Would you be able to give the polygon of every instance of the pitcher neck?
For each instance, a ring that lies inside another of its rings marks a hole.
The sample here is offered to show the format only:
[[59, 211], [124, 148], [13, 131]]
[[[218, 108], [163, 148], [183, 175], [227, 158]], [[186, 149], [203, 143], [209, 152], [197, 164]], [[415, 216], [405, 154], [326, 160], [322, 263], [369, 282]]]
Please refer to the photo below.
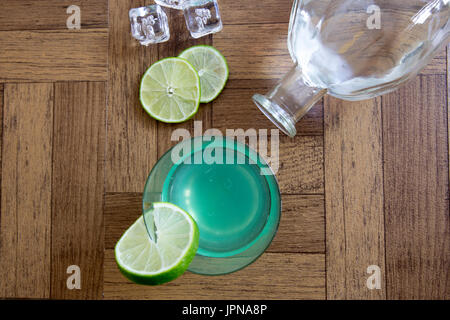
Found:
[[296, 136], [296, 130], [295, 125], [311, 108], [311, 107], [327, 93], [326, 89], [310, 86], [304, 79], [302, 69], [295, 65], [283, 78], [276, 86], [265, 95], [257, 94], [253, 95], [253, 100], [262, 112], [280, 129], [286, 134], [291, 137]]

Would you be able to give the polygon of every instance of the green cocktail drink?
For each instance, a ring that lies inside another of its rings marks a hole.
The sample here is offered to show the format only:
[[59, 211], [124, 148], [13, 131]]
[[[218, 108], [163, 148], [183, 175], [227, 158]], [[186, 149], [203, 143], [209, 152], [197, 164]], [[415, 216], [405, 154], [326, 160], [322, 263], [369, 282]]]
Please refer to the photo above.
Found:
[[198, 137], [181, 143], [164, 155], [155, 166], [148, 179], [144, 193], [144, 210], [151, 202], [162, 201], [174, 203], [191, 214], [197, 223], [200, 233], [199, 248], [195, 257], [189, 268], [190, 271], [205, 274], [219, 274], [228, 273], [239, 269], [254, 261], [267, 248], [276, 232], [279, 220], [281, 206], [279, 190], [276, 180], [266, 163], [256, 153], [247, 146], [238, 142], [220, 137]]

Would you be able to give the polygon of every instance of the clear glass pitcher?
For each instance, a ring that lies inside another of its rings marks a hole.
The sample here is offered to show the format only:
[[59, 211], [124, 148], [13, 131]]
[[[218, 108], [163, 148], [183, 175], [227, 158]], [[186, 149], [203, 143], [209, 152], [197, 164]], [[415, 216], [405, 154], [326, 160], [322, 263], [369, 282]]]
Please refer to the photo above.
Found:
[[291, 13], [288, 40], [288, 48], [295, 65], [274, 88], [265, 95], [255, 94], [252, 99], [265, 115], [290, 137], [296, 134], [295, 123], [319, 100], [326, 94], [347, 100], [362, 100], [389, 92], [416, 75], [433, 57], [440, 47], [447, 43], [449, 39], [450, 0], [295, 0]]

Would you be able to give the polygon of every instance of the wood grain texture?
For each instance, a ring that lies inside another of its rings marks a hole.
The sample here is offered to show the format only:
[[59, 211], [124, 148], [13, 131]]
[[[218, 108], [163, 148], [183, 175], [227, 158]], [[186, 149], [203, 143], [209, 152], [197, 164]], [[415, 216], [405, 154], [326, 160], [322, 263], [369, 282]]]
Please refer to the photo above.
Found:
[[388, 298], [393, 299], [449, 299], [448, 290], [450, 283], [450, 230], [449, 207], [448, 123], [445, 76], [436, 75], [418, 77], [394, 94], [383, 96], [384, 169], [386, 232], [386, 246]]
[[[227, 81], [226, 88], [230, 89], [234, 89], [261, 90], [261, 89], [268, 90], [270, 89], [278, 83], [281, 78], [275, 79], [242, 79], [236, 78], [238, 79], [230, 79]], [[219, 99], [220, 95], [219, 96], [217, 99]]]
[[[0, 83], [0, 220], [1, 218], [1, 192], [2, 194], [1, 185], [1, 179], [2, 175], [1, 171], [2, 157], [2, 150], [3, 130], [3, 123], [4, 95], [4, 85]], [[0, 222], [1, 224], [1, 219]]]
[[135, 222], [142, 214], [142, 193], [107, 193], [105, 196], [104, 217], [105, 227], [105, 249], [114, 249], [115, 245], [125, 230]]
[[69, 6], [74, 5], [79, 6], [81, 14], [81, 28], [106, 28], [108, 24], [107, 10], [108, 6], [108, 0], [23, 0], [19, 1], [13, 0], [2, 0], [2, 10], [0, 10], [0, 31], [21, 30], [38, 30], [36, 29], [46, 30], [67, 29], [66, 21], [70, 16], [66, 11]]
[[186, 273], [174, 281], [157, 287], [136, 285], [130, 282], [120, 274], [114, 258], [114, 250], [105, 250], [105, 280], [104, 295], [105, 299], [137, 299], [141, 300], [162, 299], [176, 300], [181, 299], [195, 300], [200, 299], [243, 299], [325, 299], [325, 258], [323, 254], [291, 254], [265, 253], [255, 262], [243, 270], [227, 275], [221, 276], [207, 277], [190, 273]]
[[[268, 252], [287, 253], [301, 252], [306, 253], [324, 253], [325, 244], [324, 237], [325, 233], [324, 218], [324, 200], [322, 195], [282, 195], [283, 211], [279, 228], [276, 236], [273, 241], [272, 245], [268, 248]], [[105, 209], [104, 213], [105, 221], [105, 249], [113, 249], [116, 243], [127, 228], [141, 215], [142, 207], [142, 193], [108, 193], [105, 197]]]
[[[379, 98], [360, 102], [345, 102], [328, 96], [325, 100], [324, 114], [325, 118], [325, 181], [327, 276], [327, 298], [332, 299], [382, 299], [386, 297], [385, 278], [385, 255], [383, 201], [382, 140], [381, 107]], [[369, 290], [366, 285], [366, 281], [369, 276], [366, 272], [369, 265], [377, 265], [381, 269], [382, 281], [381, 289]]]
[[[106, 125], [105, 119], [106, 101], [106, 84], [102, 82], [67, 82], [55, 84], [55, 100], [53, 150], [52, 219], [52, 267], [51, 298], [58, 299], [97, 299], [102, 297], [102, 279], [104, 237], [103, 222], [104, 162]], [[69, 290], [65, 284], [68, 277], [67, 268], [72, 265], [80, 266], [81, 273], [81, 290]]]
[[106, 190], [110, 192], [129, 191], [142, 193], [147, 176], [157, 159], [157, 123], [144, 111], [139, 100], [139, 88], [140, 80], [146, 69], [154, 62], [158, 60], [157, 46], [142, 47], [130, 34], [130, 27], [128, 12], [130, 8], [144, 5], [145, 1], [129, 1], [111, 0], [109, 4], [109, 19], [110, 23], [109, 38], [109, 63], [110, 67], [108, 93], [108, 129]]
[[264, 5], [255, 5], [254, 0], [242, 0], [238, 1], [230, 0], [220, 0], [220, 10], [222, 18], [224, 24], [261, 24], [284, 23], [288, 23], [289, 21], [292, 4], [292, 0], [264, 0]]
[[274, 252], [325, 253], [325, 223], [324, 200], [323, 195], [282, 195], [282, 213], [279, 228], [275, 237], [271, 245], [267, 250], [269, 252]]
[[324, 189], [323, 149], [324, 151], [323, 138], [319, 136], [297, 136], [292, 138], [284, 136], [280, 136], [279, 157], [280, 166], [277, 175], [278, 181], [282, 194], [324, 194]]
[[107, 29], [82, 29], [73, 31], [68, 30], [52, 31], [41, 30], [35, 31], [0, 31], [0, 78], [0, 82], [29, 82], [62, 81], [107, 80], [107, 58], [108, 34]]
[[0, 297], [21, 298], [48, 298], [50, 293], [50, 242], [52, 159], [52, 150], [53, 84], [7, 84], [4, 91], [5, 99], [3, 114], [3, 131], [1, 191], [0, 240], [0, 267], [2, 271], [0, 277]]
[[[269, 88], [251, 88], [247, 89], [231, 88], [227, 87], [214, 102], [213, 111], [213, 126], [225, 132], [226, 129], [236, 129], [241, 128], [245, 130], [251, 128], [260, 129], [277, 128], [258, 108], [252, 101], [252, 95], [258, 92], [265, 95]], [[297, 135], [323, 135], [323, 106], [322, 101], [314, 106], [296, 125], [297, 131]]]
[[[160, 59], [173, 56], [177, 56], [184, 50], [195, 45], [212, 45], [212, 36], [210, 35], [197, 39], [193, 39], [190, 35], [186, 27], [184, 15], [180, 10], [169, 10], [168, 13], [169, 24], [171, 32], [171, 39], [167, 42], [163, 43], [158, 46], [159, 57]], [[185, 129], [189, 131], [192, 136], [194, 136], [194, 121], [201, 121], [201, 127], [200, 131], [197, 135], [203, 134], [203, 131], [208, 129], [211, 127], [212, 117], [212, 103], [207, 104], [201, 104], [197, 113], [191, 120], [178, 124], [166, 124], [158, 121], [158, 157], [160, 157], [172, 146], [179, 142], [179, 141], [172, 140], [172, 133], [178, 129]]]
[[447, 60], [446, 47], [442, 47], [444, 48], [438, 52], [435, 57], [431, 60], [429, 64], [428, 64], [421, 70], [420, 74], [423, 75], [446, 75]]
[[[280, 79], [283, 75], [289, 71], [293, 64], [288, 52], [287, 45], [288, 23], [284, 24], [237, 25], [224, 25], [223, 31], [214, 35], [213, 42], [214, 46], [227, 58], [230, 72], [229, 79]], [[269, 35], [276, 34], [276, 37]]]
[[211, 128], [211, 108], [212, 110], [211, 104], [203, 104], [205, 105], [200, 105], [199, 110], [195, 116], [191, 120], [178, 124], [166, 124], [158, 121], [158, 148], [157, 150], [158, 158], [160, 157], [173, 146], [182, 140], [176, 140], [177, 136], [175, 133], [176, 130], [187, 130], [192, 137], [202, 135], [207, 129]]

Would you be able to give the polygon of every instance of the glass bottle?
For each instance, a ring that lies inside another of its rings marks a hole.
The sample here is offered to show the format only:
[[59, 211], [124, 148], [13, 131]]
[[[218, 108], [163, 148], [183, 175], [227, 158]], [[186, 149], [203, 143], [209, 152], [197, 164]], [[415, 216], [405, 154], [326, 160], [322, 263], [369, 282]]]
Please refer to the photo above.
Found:
[[288, 36], [288, 48], [295, 65], [274, 88], [265, 95], [255, 94], [253, 100], [263, 113], [284, 132], [291, 137], [296, 134], [295, 123], [302, 118], [314, 104], [326, 94], [345, 100], [361, 100], [371, 98], [394, 90], [399, 86], [416, 75], [433, 57], [441, 46], [448, 43], [450, 30], [450, 0], [295, 0], [292, 8]]

